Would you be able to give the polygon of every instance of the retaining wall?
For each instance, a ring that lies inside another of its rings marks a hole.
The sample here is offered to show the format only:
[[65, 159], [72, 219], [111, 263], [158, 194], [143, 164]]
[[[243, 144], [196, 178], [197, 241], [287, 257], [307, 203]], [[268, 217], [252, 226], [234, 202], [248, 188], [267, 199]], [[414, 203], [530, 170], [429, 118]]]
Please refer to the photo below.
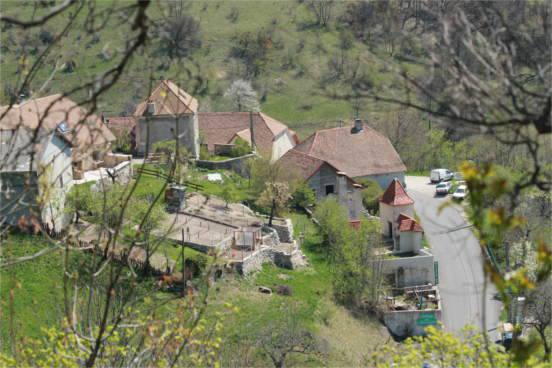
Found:
[[266, 246], [262, 246], [259, 250], [251, 254], [242, 261], [235, 264], [238, 271], [245, 275], [247, 275], [253, 272], [260, 271], [264, 263], [271, 263], [279, 267], [290, 269], [295, 269], [304, 265], [304, 257], [301, 251], [296, 246], [292, 252], [288, 253]]
[[248, 167], [247, 162], [252, 158], [257, 156], [252, 153], [246, 155], [221, 161], [199, 160], [195, 161], [197, 167], [204, 168], [210, 170], [230, 170], [235, 172], [243, 176], [248, 175]]
[[436, 324], [426, 324], [431, 314], [435, 316], [435, 321], [441, 321], [441, 316], [442, 312], [440, 308], [435, 310], [417, 310], [395, 311], [385, 312], [383, 317], [385, 324], [391, 333], [397, 337], [402, 338], [413, 336], [426, 335], [425, 329], [430, 325], [437, 327], [440, 325]]

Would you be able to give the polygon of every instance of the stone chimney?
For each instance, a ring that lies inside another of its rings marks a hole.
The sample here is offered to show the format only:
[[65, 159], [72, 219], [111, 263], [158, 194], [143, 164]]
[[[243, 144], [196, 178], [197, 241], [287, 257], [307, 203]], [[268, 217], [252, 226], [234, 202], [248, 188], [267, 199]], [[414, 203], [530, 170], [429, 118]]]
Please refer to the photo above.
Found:
[[361, 119], [357, 117], [356, 119], [355, 117], [354, 124], [353, 133], [357, 133], [362, 131], [363, 129], [363, 124]]

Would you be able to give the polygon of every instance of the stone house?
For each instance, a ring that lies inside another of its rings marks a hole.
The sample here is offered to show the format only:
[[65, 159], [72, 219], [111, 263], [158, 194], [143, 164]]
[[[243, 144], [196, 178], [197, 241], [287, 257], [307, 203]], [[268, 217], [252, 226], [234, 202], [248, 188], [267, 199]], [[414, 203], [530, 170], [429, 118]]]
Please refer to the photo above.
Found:
[[261, 112], [252, 113], [248, 112], [199, 112], [199, 127], [201, 144], [205, 146], [211, 154], [218, 154], [223, 153], [231, 149], [237, 138], [241, 138], [247, 142], [260, 154], [274, 161], [278, 159], [297, 144], [298, 138], [295, 132], [290, 129], [284, 124], [276, 120]]
[[136, 151], [140, 156], [150, 152], [154, 143], [161, 141], [178, 139], [193, 157], [199, 158], [198, 101], [169, 80], [162, 80], [147, 99], [138, 105], [133, 115], [135, 119], [136, 129]]
[[[290, 151], [298, 152], [323, 161], [331, 165], [339, 171], [346, 173], [349, 177], [357, 182], [362, 179], [371, 179], [377, 181], [382, 188], [386, 188], [394, 178], [398, 178], [403, 185], [406, 168], [398, 154], [387, 137], [364, 124], [360, 119], [356, 119], [353, 126], [331, 128], [318, 131], [297, 145], [286, 154], [293, 155]], [[288, 161], [292, 158], [284, 155], [281, 160]], [[326, 188], [318, 188], [324, 192]]]
[[55, 130], [38, 136], [37, 143], [33, 143], [34, 132], [22, 126], [16, 130], [0, 130], [0, 196], [0, 226], [9, 225], [16, 226], [22, 224], [27, 224], [36, 220], [41, 224], [51, 229], [59, 231], [65, 227], [70, 221], [70, 216], [64, 212], [66, 195], [73, 184], [72, 155], [71, 134], [65, 123], [61, 123]]
[[290, 150], [278, 161], [291, 178], [298, 178], [305, 181], [309, 186], [315, 192], [317, 200], [319, 201], [330, 195], [336, 195], [340, 203], [348, 209], [350, 220], [358, 220], [363, 209], [361, 191], [362, 187], [351, 178], [347, 173], [340, 171], [331, 164], [323, 160], [294, 149]]
[[72, 164], [75, 177], [82, 176], [82, 172], [95, 169], [100, 165], [106, 153], [110, 152], [111, 144], [115, 141], [115, 137], [99, 117], [90, 113], [73, 101], [59, 94], [27, 100], [22, 103], [0, 108], [0, 129], [15, 131], [22, 127], [32, 131], [39, 131], [40, 136], [47, 136], [51, 133], [56, 131], [62, 122], [66, 130], [66, 135], [70, 141], [72, 148]]

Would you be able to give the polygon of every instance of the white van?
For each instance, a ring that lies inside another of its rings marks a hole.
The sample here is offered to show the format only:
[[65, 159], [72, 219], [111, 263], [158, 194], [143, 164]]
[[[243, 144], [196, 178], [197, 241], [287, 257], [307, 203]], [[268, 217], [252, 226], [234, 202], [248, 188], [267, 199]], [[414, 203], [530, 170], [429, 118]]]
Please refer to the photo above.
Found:
[[453, 172], [452, 172], [447, 169], [435, 169], [430, 172], [430, 179], [432, 183], [437, 183], [443, 181], [448, 181], [452, 179], [454, 175]]

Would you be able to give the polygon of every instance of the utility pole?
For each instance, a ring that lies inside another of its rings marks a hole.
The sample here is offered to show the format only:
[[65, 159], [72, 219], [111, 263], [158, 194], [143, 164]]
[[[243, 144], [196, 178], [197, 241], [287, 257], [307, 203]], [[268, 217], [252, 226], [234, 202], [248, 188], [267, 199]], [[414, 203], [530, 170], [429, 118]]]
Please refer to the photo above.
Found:
[[[185, 267], [184, 249], [185, 245], [185, 233], [184, 228], [181, 229], [182, 233], [181, 252], [181, 257], [182, 277], [182, 293], [181, 291], [182, 296], [185, 296], [186, 286]], [[187, 228], [188, 230], [189, 232], [189, 228]]]
[[[430, 131], [431, 129], [431, 113], [428, 113], [428, 127]], [[429, 98], [429, 105], [428, 107], [429, 111], [432, 111], [431, 107], [432, 101], [431, 95]]]
[[250, 133], [251, 147], [254, 152], [255, 150], [255, 146], [256, 146], [255, 142], [254, 133], [253, 112], [251, 111], [249, 111], [249, 125]]

